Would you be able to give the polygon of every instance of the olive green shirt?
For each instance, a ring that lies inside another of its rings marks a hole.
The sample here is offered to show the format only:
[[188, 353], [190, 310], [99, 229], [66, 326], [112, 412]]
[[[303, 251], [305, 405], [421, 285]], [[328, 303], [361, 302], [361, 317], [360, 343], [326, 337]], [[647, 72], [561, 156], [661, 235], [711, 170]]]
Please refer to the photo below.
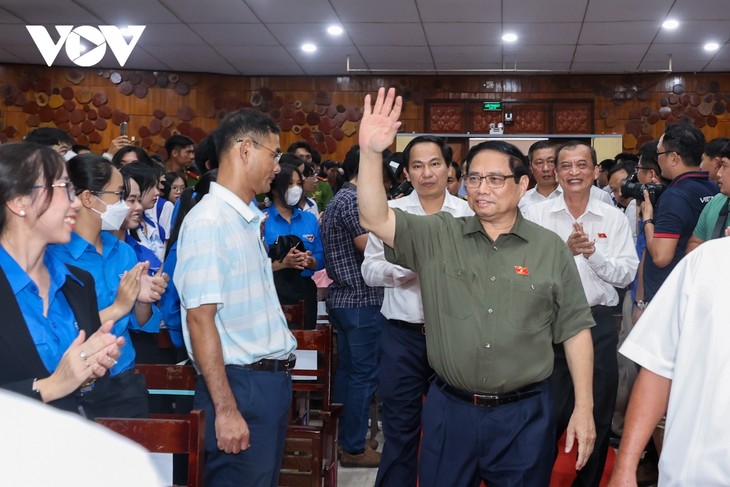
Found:
[[323, 212], [331, 200], [334, 196], [333, 190], [327, 181], [325, 180], [318, 179], [316, 185], [315, 192], [310, 193], [309, 197], [313, 198], [317, 204], [319, 212]]
[[510, 391], [547, 378], [551, 374], [554, 360], [552, 344], [563, 342], [594, 323], [573, 257], [566, 245], [556, 234], [524, 219], [519, 212], [514, 227], [493, 242], [487, 235], [477, 217], [456, 218], [445, 212], [429, 216], [411, 215], [396, 209], [396, 228], [394, 248], [385, 247], [385, 259], [413, 270], [419, 274], [425, 316], [428, 359], [435, 372], [452, 386], [470, 392], [501, 392]]

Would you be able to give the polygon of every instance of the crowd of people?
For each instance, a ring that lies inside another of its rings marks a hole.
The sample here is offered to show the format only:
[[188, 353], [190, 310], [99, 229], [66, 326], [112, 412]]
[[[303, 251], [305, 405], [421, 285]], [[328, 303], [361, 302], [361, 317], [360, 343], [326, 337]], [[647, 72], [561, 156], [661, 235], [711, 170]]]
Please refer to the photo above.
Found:
[[[426, 134], [413, 138], [401, 152], [391, 153], [403, 103], [393, 90], [380, 89], [375, 100], [366, 96], [358, 140], [341, 163], [325, 160], [305, 141], [280, 150], [280, 129], [266, 114], [246, 108], [230, 114], [201, 144], [179, 134], [167, 140], [165, 161], [118, 136], [104, 155], [94, 154], [57, 128], [36, 128], [19, 143], [0, 145], [0, 285], [10, 316], [0, 331], [0, 387], [86, 417], [148, 417], [151, 405], [143, 376], [134, 373], [135, 363], [173, 363], [188, 356], [200, 374], [192, 406], [206, 411], [206, 485], [277, 485], [292, 396], [291, 375], [297, 345], [280, 305], [303, 303], [305, 328], [314, 329], [323, 286], [328, 317], [336, 332], [338, 358], [332, 399], [345, 406], [338, 428], [340, 466], [378, 468], [376, 486], [511, 485], [548, 486], [560, 439], [575, 456], [576, 486], [599, 486], [611, 444], [619, 446], [610, 486], [638, 484], [654, 459], [661, 485], [716, 485], [730, 480], [724, 439], [727, 398], [721, 375], [728, 362], [723, 353], [727, 300], [721, 297], [730, 192], [730, 138], [706, 139], [696, 126], [668, 125], [660, 139], [600, 162], [591, 144], [580, 141], [537, 141], [525, 155], [510, 143], [493, 140], [472, 146], [461, 165], [444, 139]], [[370, 405], [377, 390], [381, 405], [384, 445], [367, 436]], [[179, 351], [171, 356], [158, 349], [156, 336], [164, 328]]]

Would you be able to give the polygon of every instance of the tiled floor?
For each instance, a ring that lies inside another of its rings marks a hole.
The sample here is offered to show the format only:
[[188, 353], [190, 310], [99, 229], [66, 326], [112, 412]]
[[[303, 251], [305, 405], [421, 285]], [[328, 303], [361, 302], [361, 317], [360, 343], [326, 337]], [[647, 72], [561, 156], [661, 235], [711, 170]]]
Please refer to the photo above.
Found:
[[[372, 487], [375, 482], [377, 472], [377, 468], [346, 468], [338, 467], [338, 487]], [[378, 451], [382, 451], [383, 439], [382, 430], [377, 434], [376, 439], [379, 443]]]

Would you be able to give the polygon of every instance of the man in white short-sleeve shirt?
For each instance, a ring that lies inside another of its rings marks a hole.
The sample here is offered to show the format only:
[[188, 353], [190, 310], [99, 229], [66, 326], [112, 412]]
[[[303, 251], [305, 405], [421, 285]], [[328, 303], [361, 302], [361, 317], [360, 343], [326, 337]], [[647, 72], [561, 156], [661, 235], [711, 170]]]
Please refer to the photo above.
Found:
[[730, 422], [727, 415], [730, 410], [730, 354], [727, 347], [730, 342], [730, 305], [728, 279], [730, 272], [730, 238], [709, 241], [681, 260], [663, 284], [620, 349], [621, 353], [642, 367], [632, 392], [621, 442], [610, 486], [635, 484], [636, 469], [643, 449], [661, 418], [666, 413], [666, 427], [659, 467], [659, 487], [728, 485], [730, 481]]

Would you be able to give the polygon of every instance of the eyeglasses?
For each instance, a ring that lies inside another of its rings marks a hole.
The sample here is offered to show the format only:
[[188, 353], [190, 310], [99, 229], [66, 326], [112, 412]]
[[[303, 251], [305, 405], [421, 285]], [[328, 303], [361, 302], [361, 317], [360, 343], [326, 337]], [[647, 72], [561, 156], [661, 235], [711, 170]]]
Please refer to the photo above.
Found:
[[69, 202], [73, 202], [76, 198], [75, 188], [72, 183], [68, 182], [59, 182], [61, 183], [56, 183], [49, 185], [35, 185], [30, 188], [36, 189], [47, 188], [45, 189], [60, 187], [65, 188]]
[[90, 191], [92, 194], [97, 195], [110, 194], [118, 196], [120, 201], [124, 201], [125, 199], [125, 192], [122, 190], [118, 191]]
[[471, 174], [466, 176], [466, 187], [471, 188], [477, 188], [481, 186], [482, 180], [486, 180], [488, 186], [493, 189], [497, 189], [502, 188], [505, 184], [505, 180], [512, 177], [515, 177], [515, 174], [499, 175], [491, 175], [483, 176], [476, 174]]
[[669, 150], [668, 151], [656, 152], [657, 158], [662, 155], [669, 153], [675, 152], [677, 151]]
[[273, 154], [274, 154], [274, 159], [275, 163], [279, 163], [280, 160], [283, 154], [284, 153], [275, 151], [252, 139], [251, 139], [253, 144], [265, 149]]
[[178, 186], [175, 185], [171, 186], [171, 191], [177, 192], [181, 192], [184, 190], [184, 186]]
[[317, 175], [315, 174], [313, 174], [309, 176], [305, 176], [303, 180], [314, 181], [317, 179]]

